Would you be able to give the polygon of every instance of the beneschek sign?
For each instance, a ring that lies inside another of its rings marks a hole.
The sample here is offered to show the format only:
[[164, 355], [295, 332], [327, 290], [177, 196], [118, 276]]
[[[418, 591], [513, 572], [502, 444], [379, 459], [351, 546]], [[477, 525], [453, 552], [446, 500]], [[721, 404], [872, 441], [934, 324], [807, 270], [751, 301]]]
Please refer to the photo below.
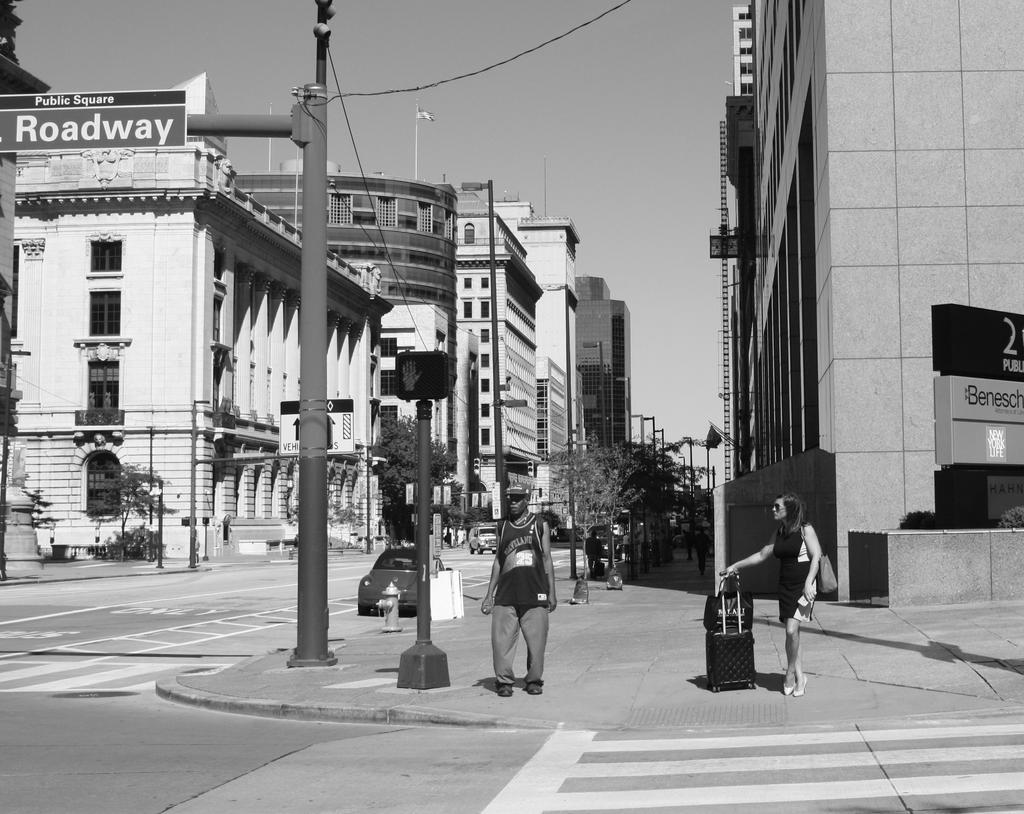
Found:
[[148, 148], [184, 146], [186, 141], [186, 92], [182, 90], [157, 91], [85, 92], [0, 96], [0, 152], [18, 152], [121, 148]]

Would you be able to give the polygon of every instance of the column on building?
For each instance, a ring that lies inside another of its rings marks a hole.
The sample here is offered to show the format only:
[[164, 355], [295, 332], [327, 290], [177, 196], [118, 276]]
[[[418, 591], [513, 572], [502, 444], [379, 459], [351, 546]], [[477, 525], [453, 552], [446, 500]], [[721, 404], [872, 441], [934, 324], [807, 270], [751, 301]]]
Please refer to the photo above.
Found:
[[264, 418], [271, 412], [268, 404], [269, 330], [269, 292], [271, 281], [265, 275], [257, 275], [253, 288], [254, 301], [253, 306], [254, 315], [253, 334], [253, 358], [252, 362], [253, 380], [252, 386], [253, 398], [250, 407], [256, 417]]
[[351, 398], [353, 391], [351, 381], [351, 362], [352, 346], [351, 333], [353, 322], [349, 317], [341, 317], [338, 326], [337, 371], [338, 393], [341, 398]]
[[325, 393], [328, 399], [340, 395], [339, 382], [339, 338], [341, 319], [340, 315], [336, 312], [328, 310], [327, 315], [326, 383]]
[[300, 369], [299, 352], [299, 317], [300, 299], [297, 291], [288, 290], [284, 301], [286, 317], [283, 327], [284, 333], [284, 363], [282, 400], [299, 400], [299, 373]]
[[253, 274], [249, 268], [242, 264], [237, 265], [235, 279], [235, 318], [236, 332], [234, 338], [234, 353], [236, 364], [234, 403], [246, 415], [253, 407], [250, 400], [251, 387], [250, 383], [252, 356], [252, 314], [251, 310], [252, 296]]

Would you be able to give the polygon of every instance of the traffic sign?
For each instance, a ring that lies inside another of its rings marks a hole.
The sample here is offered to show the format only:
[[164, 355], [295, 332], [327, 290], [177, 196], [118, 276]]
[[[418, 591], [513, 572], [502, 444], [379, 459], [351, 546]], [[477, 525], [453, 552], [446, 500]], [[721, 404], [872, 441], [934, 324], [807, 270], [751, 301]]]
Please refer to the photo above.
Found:
[[80, 93], [58, 93], [0, 96], [0, 152], [13, 152], [185, 146], [186, 140], [186, 92], [182, 90]]
[[448, 353], [442, 351], [404, 351], [396, 355], [395, 366], [398, 384], [397, 393], [398, 398], [404, 400], [435, 400], [448, 398], [449, 391]]
[[[328, 457], [355, 453], [354, 426], [354, 403], [352, 399], [327, 399], [326, 406], [328, 421]], [[300, 400], [281, 401], [279, 424], [279, 455], [299, 455]]]

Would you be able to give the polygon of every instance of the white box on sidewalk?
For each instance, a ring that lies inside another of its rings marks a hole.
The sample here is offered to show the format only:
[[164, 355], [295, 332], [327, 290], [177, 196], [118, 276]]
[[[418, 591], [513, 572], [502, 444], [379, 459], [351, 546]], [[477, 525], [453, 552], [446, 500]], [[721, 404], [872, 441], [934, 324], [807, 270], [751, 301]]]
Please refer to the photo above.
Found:
[[431, 619], [436, 620], [448, 620], [464, 617], [462, 578], [461, 570], [444, 570], [431, 577], [430, 595], [431, 599]]

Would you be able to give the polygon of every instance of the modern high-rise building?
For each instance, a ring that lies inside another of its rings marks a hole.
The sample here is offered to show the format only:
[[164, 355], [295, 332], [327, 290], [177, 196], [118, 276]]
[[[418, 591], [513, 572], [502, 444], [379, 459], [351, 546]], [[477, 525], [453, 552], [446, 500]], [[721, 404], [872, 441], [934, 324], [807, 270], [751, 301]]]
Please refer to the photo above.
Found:
[[827, 553], [837, 553], [841, 597], [848, 596], [848, 533], [852, 530], [894, 528], [908, 512], [933, 509], [936, 464], [931, 305], [953, 303], [1024, 314], [1024, 245], [1018, 223], [1024, 212], [1024, 150], [1020, 137], [1024, 74], [1021, 29], [1013, 4], [790, 1], [758, 1], [749, 7], [753, 29], [754, 96], [728, 100], [729, 174], [737, 193], [736, 230], [739, 246], [731, 307], [736, 478], [719, 491], [716, 521], [732, 562], [768, 530], [763, 506], [777, 493], [791, 489], [804, 495]]
[[733, 59], [734, 63], [733, 90], [734, 95], [747, 95], [752, 94], [754, 85], [753, 54], [753, 28], [751, 18], [751, 12], [749, 6], [734, 6], [732, 10], [733, 30]]
[[630, 440], [631, 365], [630, 310], [623, 300], [612, 299], [606, 282], [602, 277], [580, 276], [576, 278], [578, 299], [576, 326], [576, 349], [580, 379], [584, 421], [588, 433], [604, 445], [620, 444]]

